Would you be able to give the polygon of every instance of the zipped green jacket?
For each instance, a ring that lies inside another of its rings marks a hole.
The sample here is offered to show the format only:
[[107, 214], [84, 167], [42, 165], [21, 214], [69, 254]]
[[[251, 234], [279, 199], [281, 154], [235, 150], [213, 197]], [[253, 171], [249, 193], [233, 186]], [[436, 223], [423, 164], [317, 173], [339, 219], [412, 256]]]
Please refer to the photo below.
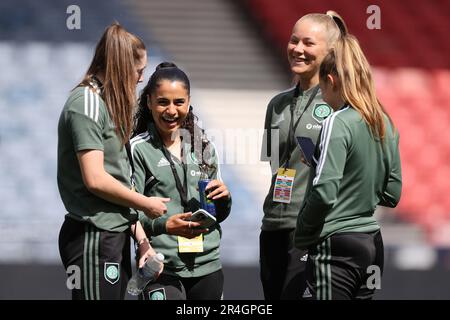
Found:
[[[294, 136], [289, 148], [288, 140], [291, 117], [290, 107], [294, 96], [295, 88], [278, 94], [270, 102], [267, 109], [264, 128], [265, 128], [262, 145], [261, 161], [270, 161], [272, 172], [271, 184], [263, 206], [264, 215], [261, 229], [265, 231], [276, 231], [288, 229], [295, 229], [298, 213], [308, 184], [310, 171], [308, 167], [302, 163], [300, 150], [295, 141], [295, 136], [302, 136], [311, 138], [313, 142], [317, 141], [324, 120], [332, 113], [332, 109], [323, 101], [320, 89], [316, 86], [304, 91], [300, 91], [293, 109], [293, 124], [298, 121]], [[274, 186], [278, 168], [286, 164], [288, 156], [290, 154], [289, 168], [296, 170], [293, 185], [291, 200], [289, 204], [273, 201]], [[270, 151], [268, 146], [269, 129], [270, 131]]]
[[[200, 253], [178, 253], [178, 237], [166, 233], [166, 223], [169, 216], [185, 212], [182, 203], [169, 162], [162, 151], [164, 146], [153, 123], [151, 123], [147, 132], [138, 135], [131, 140], [131, 152], [135, 170], [134, 174], [136, 191], [150, 197], [167, 197], [171, 199], [167, 204], [167, 213], [156, 219], [149, 218], [140, 211], [139, 218], [156, 252], [162, 253], [165, 257], [163, 273], [183, 277], [197, 277], [206, 275], [221, 269], [219, 246], [222, 231], [219, 223], [223, 221], [229, 214], [231, 209], [231, 199], [215, 201], [217, 213], [217, 224], [209, 228], [208, 232], [203, 235], [203, 243], [204, 251]], [[199, 163], [192, 152], [186, 156], [186, 171], [189, 208], [192, 212], [200, 208], [198, 185], [201, 173]], [[209, 178], [221, 180], [218, 160], [214, 148], [211, 153], [214, 168], [207, 172]], [[183, 165], [180, 160], [172, 156], [178, 175], [183, 184], [184, 170]], [[190, 144], [185, 144], [184, 150], [190, 150]]]
[[370, 232], [378, 230], [379, 226], [373, 215], [377, 205], [395, 207], [399, 202], [402, 188], [401, 167], [399, 151], [399, 135], [385, 115], [386, 133], [383, 145], [379, 139], [375, 139], [370, 129], [358, 111], [350, 106], [344, 106], [341, 110], [337, 111], [324, 122], [315, 156], [317, 163], [311, 170], [311, 177], [305, 198], [299, 213], [295, 235], [295, 246], [304, 249], [316, 244], [336, 233], [343, 232]]

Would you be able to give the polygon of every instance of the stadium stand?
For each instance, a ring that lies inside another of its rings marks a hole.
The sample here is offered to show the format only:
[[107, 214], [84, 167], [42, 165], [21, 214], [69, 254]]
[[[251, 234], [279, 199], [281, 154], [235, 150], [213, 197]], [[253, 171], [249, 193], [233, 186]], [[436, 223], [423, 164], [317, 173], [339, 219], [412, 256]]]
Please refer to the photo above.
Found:
[[[263, 200], [267, 192], [270, 172], [267, 164], [258, 162], [263, 122], [267, 103], [274, 94], [290, 86], [289, 72], [286, 67], [285, 46], [293, 24], [302, 14], [333, 9], [344, 15], [350, 29], [359, 38], [373, 65], [379, 95], [400, 130], [404, 182], [403, 197], [397, 210], [378, 211], [386, 242], [386, 284], [382, 293], [384, 298], [436, 298], [449, 297], [448, 287], [436, 288], [448, 268], [450, 239], [450, 198], [446, 193], [450, 188], [450, 142], [445, 133], [450, 121], [450, 79], [449, 42], [445, 40], [450, 26], [447, 18], [450, 8], [449, 0], [420, 1], [412, 0], [407, 2], [356, 0], [350, 5], [344, 1], [254, 0], [237, 1], [219, 0], [123, 0], [99, 1], [77, 0], [82, 16], [82, 30], [71, 31], [66, 28], [66, 9], [74, 1], [28, 0], [1, 0], [0, 5], [0, 162], [0, 269], [7, 279], [0, 287], [0, 298], [68, 298], [57, 247], [57, 238], [64, 211], [56, 186], [56, 131], [59, 114], [69, 91], [81, 77], [92, 57], [93, 47], [106, 26], [116, 19], [131, 31], [141, 35], [149, 46], [149, 65], [145, 74], [146, 80], [158, 62], [172, 60], [189, 73], [192, 83], [192, 102], [205, 127], [221, 152], [222, 174], [234, 196], [232, 216], [224, 223], [222, 254], [224, 263], [231, 272], [226, 284], [226, 298], [261, 298], [258, 277], [258, 239]], [[381, 31], [366, 29], [367, 5], [376, 4], [381, 8]], [[396, 268], [432, 270], [427, 274], [398, 272]], [[432, 291], [415, 292], [416, 287], [434, 286]], [[23, 271], [24, 284], [17, 283]], [[244, 286], [240, 279], [249, 280]]]
[[[397, 68], [402, 67], [434, 68], [449, 69], [450, 65], [448, 55], [450, 44], [446, 39], [450, 24], [448, 17], [450, 10], [450, 2], [445, 0], [438, 0], [431, 2], [421, 0], [403, 1], [386, 1], [354, 0], [349, 6], [348, 2], [332, 0], [316, 1], [282, 0], [278, 1], [262, 0], [245, 0], [246, 4], [271, 42], [284, 50], [292, 27], [299, 17], [310, 12], [325, 12], [329, 10], [335, 10], [343, 16], [350, 30], [359, 40], [372, 65]], [[380, 8], [381, 16], [381, 29], [371, 29], [364, 27], [370, 14], [365, 11], [370, 5], [376, 5]], [[433, 50], [423, 50], [423, 48], [433, 48]]]
[[[81, 8], [82, 20], [81, 30], [71, 31], [66, 28], [67, 8], [73, 1], [37, 1], [22, 0], [19, 7], [16, 2], [8, 0], [0, 2], [0, 107], [0, 192], [1, 196], [0, 235], [0, 250], [2, 263], [26, 263], [30, 261], [44, 263], [60, 262], [57, 244], [58, 235], [65, 211], [60, 200], [56, 183], [56, 155], [58, 118], [69, 91], [78, 83], [92, 58], [94, 46], [106, 26], [115, 20], [119, 21], [129, 29], [144, 36], [148, 43], [152, 42], [148, 35], [140, 30], [125, 11], [119, 1], [110, 1], [106, 7], [101, 3], [84, 0], [77, 1], [77, 5]], [[154, 58], [157, 51], [156, 47], [152, 52]]]
[[[59, 115], [68, 93], [81, 78], [93, 54], [93, 47], [106, 26], [116, 20], [145, 39], [149, 49], [149, 64], [145, 72], [146, 80], [159, 62], [174, 59], [157, 45], [157, 41], [152, 38], [153, 33], [158, 34], [158, 39], [165, 38], [155, 30], [146, 28], [128, 12], [130, 8], [119, 1], [108, 2], [107, 9], [100, 3], [94, 3], [84, 0], [77, 3], [81, 10], [82, 20], [81, 30], [71, 31], [66, 28], [66, 9], [71, 1], [62, 1], [56, 5], [49, 1], [43, 1], [39, 6], [33, 1], [25, 0], [19, 9], [12, 0], [1, 2], [0, 55], [0, 111], [0, 149], [2, 156], [0, 160], [0, 191], [2, 195], [2, 214], [0, 218], [0, 249], [3, 261], [23, 263], [27, 261], [59, 262], [57, 243], [58, 234], [65, 212], [58, 194], [56, 182], [56, 154], [57, 136], [56, 132]], [[254, 195], [254, 191], [245, 187], [238, 179], [233, 161], [222, 167], [222, 176], [233, 193], [234, 206], [241, 209], [239, 215], [233, 215], [226, 221], [223, 244], [224, 261], [233, 264], [251, 264], [257, 261], [257, 241], [261, 209], [252, 204], [263, 202]], [[236, 118], [229, 117], [228, 121], [212, 123], [208, 120], [217, 116], [209, 111], [216, 109], [216, 101], [223, 101], [217, 92], [212, 95], [206, 92], [197, 92], [198, 84], [208, 80], [211, 73], [207, 68], [206, 73], [190, 75], [193, 85], [194, 105], [206, 128], [217, 129], [223, 132]], [[262, 74], [248, 69], [242, 73], [249, 79], [258, 79]], [[267, 97], [263, 96], [253, 102], [252, 107], [261, 109], [265, 105]], [[242, 228], [252, 240], [242, 244], [239, 236]], [[236, 94], [233, 100], [226, 100], [239, 109], [240, 94]], [[217, 86], [227, 81], [232, 83], [230, 70], [224, 80], [219, 78]], [[260, 67], [268, 80], [275, 73]], [[232, 116], [236, 114], [232, 107], [220, 106]], [[258, 130], [264, 120], [257, 118], [257, 125], [252, 127]], [[232, 20], [223, 20], [230, 25], [237, 19], [231, 14]], [[214, 53], [205, 53], [211, 56], [219, 54], [217, 46]], [[232, 153], [243, 146], [232, 146]], [[182, 67], [185, 60], [175, 60]], [[218, 7], [210, 6], [211, 13]], [[264, 59], [258, 62], [264, 67]], [[242, 121], [239, 127], [246, 128]], [[194, 64], [188, 71], [196, 69]]]

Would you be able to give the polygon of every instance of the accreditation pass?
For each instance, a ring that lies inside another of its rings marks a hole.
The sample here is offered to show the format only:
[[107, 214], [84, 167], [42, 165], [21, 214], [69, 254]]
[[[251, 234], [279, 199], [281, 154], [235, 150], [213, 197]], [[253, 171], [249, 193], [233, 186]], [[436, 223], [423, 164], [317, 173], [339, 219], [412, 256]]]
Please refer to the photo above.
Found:
[[277, 172], [277, 176], [275, 181], [273, 197], [273, 202], [290, 203], [291, 201], [292, 190], [296, 171], [295, 169], [279, 168]]

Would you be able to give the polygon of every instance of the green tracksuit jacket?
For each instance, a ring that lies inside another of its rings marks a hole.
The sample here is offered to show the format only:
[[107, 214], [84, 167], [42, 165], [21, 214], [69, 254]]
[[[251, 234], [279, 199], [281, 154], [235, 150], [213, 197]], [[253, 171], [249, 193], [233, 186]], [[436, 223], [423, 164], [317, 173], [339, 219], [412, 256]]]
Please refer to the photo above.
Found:
[[399, 136], [385, 116], [386, 132], [384, 144], [374, 138], [369, 128], [359, 113], [350, 106], [344, 106], [341, 110], [337, 111], [324, 122], [320, 137], [320, 143], [316, 148], [317, 165], [312, 168], [311, 178], [308, 187], [306, 196], [299, 213], [295, 235], [295, 245], [299, 248], [303, 249], [318, 243], [336, 233], [341, 232], [370, 232], [380, 229], [373, 215], [377, 205], [395, 207], [399, 201], [402, 187], [400, 158], [399, 153]]
[[[270, 102], [267, 109], [264, 128], [265, 132], [262, 145], [261, 161], [270, 161], [273, 174], [270, 187], [263, 206], [264, 215], [261, 229], [265, 231], [276, 231], [290, 229], [295, 229], [298, 212], [304, 197], [309, 178], [310, 171], [308, 167], [301, 162], [300, 150], [295, 141], [295, 136], [303, 136], [311, 138], [316, 143], [324, 120], [332, 113], [332, 109], [323, 101], [320, 89], [316, 86], [305, 91], [301, 91], [293, 109], [293, 123], [298, 122], [292, 142], [288, 151], [289, 128], [291, 119], [290, 107], [293, 101], [294, 93], [294, 88], [276, 95]], [[289, 168], [296, 170], [293, 186], [291, 202], [287, 204], [273, 201], [273, 195], [277, 169], [286, 164], [288, 155], [290, 155]], [[267, 150], [268, 130], [271, 130], [271, 137], [270, 158]]]
[[[183, 277], [198, 277], [206, 275], [221, 269], [219, 248], [222, 230], [219, 224], [229, 215], [231, 208], [231, 200], [216, 201], [217, 219], [219, 223], [209, 228], [209, 232], [204, 235], [203, 243], [204, 251], [200, 253], [179, 253], [177, 236], [166, 234], [166, 222], [169, 216], [184, 212], [180, 195], [176, 187], [175, 179], [171, 170], [169, 162], [162, 151], [164, 146], [152, 122], [147, 132], [141, 134], [131, 139], [131, 151], [135, 168], [136, 191], [147, 196], [164, 197], [171, 198], [170, 202], [166, 203], [168, 213], [156, 219], [150, 219], [140, 211], [139, 218], [147, 234], [151, 239], [153, 248], [165, 256], [165, 265], [163, 273]], [[200, 170], [198, 162], [192, 152], [186, 157], [187, 169], [188, 201], [192, 212], [200, 208], [198, 185], [200, 177]], [[218, 160], [214, 150], [211, 158], [216, 168], [207, 173], [210, 179], [221, 179]], [[182, 163], [176, 157], [172, 156], [178, 175], [183, 183], [184, 170]], [[189, 143], [184, 150], [189, 150]]]

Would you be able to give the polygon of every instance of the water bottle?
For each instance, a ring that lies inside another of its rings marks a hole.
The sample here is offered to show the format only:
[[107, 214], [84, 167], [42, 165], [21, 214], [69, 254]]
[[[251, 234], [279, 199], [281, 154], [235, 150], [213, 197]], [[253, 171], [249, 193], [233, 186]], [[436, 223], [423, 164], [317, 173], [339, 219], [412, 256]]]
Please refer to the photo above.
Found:
[[211, 180], [209, 179], [208, 178], [206, 174], [202, 173], [202, 174], [198, 183], [201, 208], [205, 210], [209, 213], [214, 216], [216, 216], [216, 210], [215, 205], [213, 200], [207, 198], [207, 193], [205, 190], [206, 187]]
[[156, 274], [160, 271], [164, 261], [164, 254], [158, 253], [148, 258], [143, 267], [138, 269], [137, 271], [129, 281], [127, 287], [127, 292], [130, 294], [135, 296], [140, 294], [149, 282], [156, 278]]

